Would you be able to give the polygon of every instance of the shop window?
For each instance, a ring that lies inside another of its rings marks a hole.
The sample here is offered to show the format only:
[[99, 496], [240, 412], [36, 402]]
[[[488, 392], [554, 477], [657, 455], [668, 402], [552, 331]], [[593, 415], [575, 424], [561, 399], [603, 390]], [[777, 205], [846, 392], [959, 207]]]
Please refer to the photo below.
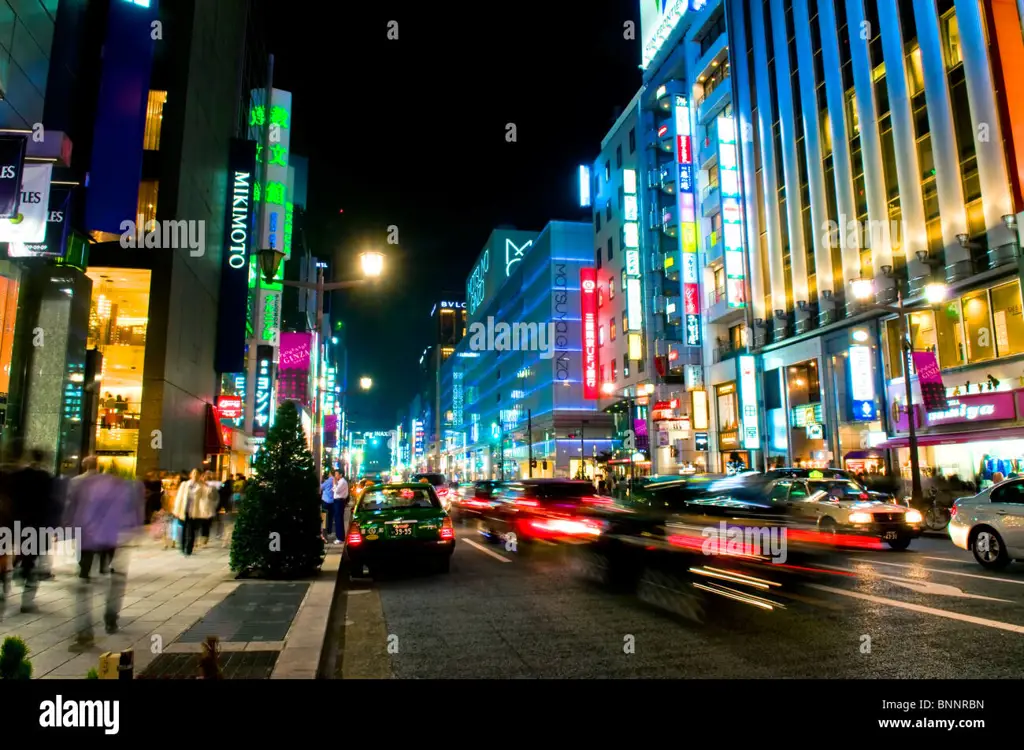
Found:
[[718, 424], [720, 432], [730, 432], [738, 429], [738, 411], [736, 397], [735, 383], [719, 386], [716, 393], [718, 418]]
[[962, 321], [962, 308], [960, 299], [955, 299], [945, 304], [935, 311], [935, 319], [938, 354], [938, 360], [941, 368], [955, 367], [966, 364], [966, 348], [964, 340]]
[[996, 355], [995, 341], [996, 337], [993, 332], [991, 311], [988, 296], [988, 289], [966, 295], [962, 299], [964, 321], [966, 330], [968, 362], [973, 363], [993, 359]]
[[1015, 355], [1024, 352], [1024, 316], [1022, 316], [1022, 304], [1020, 282], [1015, 280], [1009, 283], [991, 289], [991, 295], [997, 355], [1001, 357]]

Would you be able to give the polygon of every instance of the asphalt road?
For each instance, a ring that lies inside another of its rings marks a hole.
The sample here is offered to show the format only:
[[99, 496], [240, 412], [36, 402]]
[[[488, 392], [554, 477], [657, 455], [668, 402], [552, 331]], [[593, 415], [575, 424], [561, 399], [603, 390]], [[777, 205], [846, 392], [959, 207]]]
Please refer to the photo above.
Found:
[[917, 539], [908, 551], [851, 551], [831, 560], [837, 575], [785, 602], [785, 608], [766, 611], [713, 597], [699, 622], [673, 615], [630, 596], [613, 594], [578, 577], [566, 546], [533, 546], [519, 554], [488, 542], [466, 527], [460, 528], [450, 574], [412, 574], [376, 580], [345, 576], [335, 603], [325, 676], [355, 678], [1019, 678], [1024, 671], [1024, 563], [990, 574], [945, 538]]

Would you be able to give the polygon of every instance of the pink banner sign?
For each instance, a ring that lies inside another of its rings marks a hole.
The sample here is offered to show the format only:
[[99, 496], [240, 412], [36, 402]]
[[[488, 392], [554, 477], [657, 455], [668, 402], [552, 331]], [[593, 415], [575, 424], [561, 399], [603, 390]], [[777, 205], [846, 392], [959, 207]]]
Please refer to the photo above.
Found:
[[926, 426], [930, 427], [946, 424], [1009, 420], [1014, 420], [1017, 416], [1014, 393], [1009, 391], [959, 396], [948, 399], [948, 405], [946, 409], [938, 411], [927, 411], [925, 418]]
[[930, 351], [913, 351], [912, 356], [914, 369], [917, 375], [925, 411], [927, 413], [948, 411], [949, 406], [940, 370], [935, 353]]
[[312, 341], [312, 333], [295, 333], [283, 332], [280, 336], [280, 351], [279, 370], [295, 370], [308, 371], [310, 367], [310, 357]]

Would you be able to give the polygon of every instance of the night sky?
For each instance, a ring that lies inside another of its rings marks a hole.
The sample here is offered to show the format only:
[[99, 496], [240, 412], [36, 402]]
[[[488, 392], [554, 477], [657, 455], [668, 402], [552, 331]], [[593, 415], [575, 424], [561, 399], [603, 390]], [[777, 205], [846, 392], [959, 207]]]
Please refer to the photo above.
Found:
[[[446, 290], [464, 293], [464, 281], [492, 229], [500, 224], [539, 230], [550, 220], [587, 220], [591, 214], [578, 206], [577, 167], [596, 158], [602, 138], [640, 86], [639, 42], [623, 39], [624, 21], [640, 22], [636, 0], [600, 0], [594, 3], [528, 0], [514, 3], [468, 3], [439, 10], [433, 3], [295, 3], [273, 16], [269, 51], [275, 54], [275, 86], [293, 92], [293, 151], [310, 159], [307, 239], [314, 254], [332, 259], [345, 279], [358, 275], [358, 252], [372, 247], [387, 253], [386, 279], [376, 288], [336, 294], [332, 304], [347, 326], [350, 348], [350, 389], [364, 373], [374, 378], [374, 390], [349, 400], [354, 429], [389, 429], [417, 391], [418, 357], [431, 340], [430, 309]], [[399, 246], [386, 245], [388, 225], [399, 227]], [[506, 123], [516, 123], [518, 142], [506, 143]], [[398, 21], [398, 41], [386, 39], [389, 20]]]

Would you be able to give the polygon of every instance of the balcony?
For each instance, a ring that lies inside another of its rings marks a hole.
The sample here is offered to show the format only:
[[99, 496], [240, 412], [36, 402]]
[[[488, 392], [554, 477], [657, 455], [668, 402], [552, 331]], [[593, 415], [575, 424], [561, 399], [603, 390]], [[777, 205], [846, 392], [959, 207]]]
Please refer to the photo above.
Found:
[[658, 186], [664, 193], [674, 195], [676, 190], [676, 185], [678, 181], [678, 165], [674, 162], [668, 162], [660, 167], [658, 171]]
[[716, 364], [731, 358], [737, 356], [743, 352], [743, 348], [730, 342], [724, 342], [722, 343], [716, 343], [712, 351], [713, 364]]
[[701, 141], [697, 157], [697, 164], [699, 169], [709, 169], [713, 164], [717, 162], [718, 152], [718, 141], [716, 128], [709, 126], [707, 129], [707, 136]]
[[688, 98], [685, 83], [679, 80], [671, 80], [666, 82], [657, 88], [655, 95], [657, 107], [664, 112], [672, 112], [676, 95]]
[[703, 55], [700, 56], [692, 69], [697, 72], [698, 79], [701, 77], [709, 78], [713, 76], [717, 70], [728, 57], [728, 34], [723, 30]]
[[667, 235], [671, 237], [678, 237], [679, 227], [679, 223], [677, 211], [673, 206], [662, 209], [661, 226], [662, 231]]
[[698, 102], [698, 118], [701, 124], [705, 124], [715, 117], [720, 111], [731, 99], [731, 77], [727, 74], [711, 91], [706, 92]]
[[679, 282], [681, 268], [680, 263], [680, 253], [676, 252], [666, 252], [663, 256], [663, 270], [666, 278], [673, 282]]
[[707, 255], [707, 265], [718, 265], [724, 263], [724, 243], [722, 239], [722, 233], [719, 231], [714, 231], [705, 237], [704, 242], [705, 251]]
[[683, 305], [683, 301], [681, 296], [671, 296], [665, 298], [665, 313], [667, 322], [673, 325], [678, 325], [682, 323]]
[[740, 320], [744, 317], [745, 312], [745, 308], [741, 307], [730, 307], [726, 295], [726, 290], [723, 288], [710, 292], [707, 299], [706, 320], [709, 324], [724, 324]]
[[718, 183], [704, 187], [700, 193], [701, 209], [702, 216], [707, 217], [720, 210], [721, 206], [721, 194]]

